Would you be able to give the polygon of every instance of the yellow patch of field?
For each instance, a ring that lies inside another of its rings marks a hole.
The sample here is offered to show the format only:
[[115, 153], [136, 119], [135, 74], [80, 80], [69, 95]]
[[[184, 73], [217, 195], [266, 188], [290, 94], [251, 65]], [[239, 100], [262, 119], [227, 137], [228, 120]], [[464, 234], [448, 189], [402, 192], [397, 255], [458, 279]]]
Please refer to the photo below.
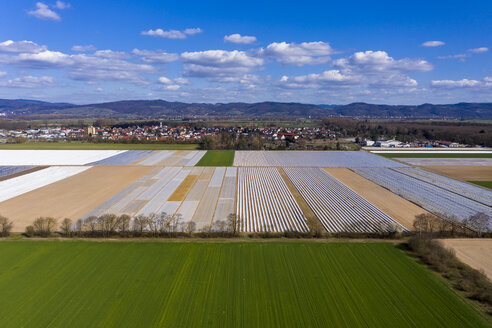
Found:
[[351, 189], [360, 195], [375, 206], [403, 225], [406, 229], [413, 230], [413, 223], [416, 215], [429, 212], [382, 187], [366, 179], [352, 171], [346, 168], [324, 168], [324, 170]]
[[35, 218], [42, 216], [51, 216], [61, 220], [67, 217], [74, 220], [79, 218], [154, 169], [153, 167], [137, 166], [94, 166], [88, 170], [57, 182], [32, 191], [0, 203], [0, 213], [14, 222], [13, 232], [23, 232], [26, 226], [31, 225]]
[[467, 181], [492, 181], [492, 166], [473, 166], [463, 165], [459, 166], [449, 165], [444, 165], [440, 166], [419, 166], [422, 168], [433, 172], [439, 174], [447, 176], [456, 179]]
[[184, 200], [186, 196], [193, 186], [198, 179], [199, 175], [193, 175], [189, 174], [183, 181], [180, 185], [169, 198], [168, 201], [184, 201]]
[[278, 167], [277, 169], [293, 196], [307, 220], [306, 222], [309, 227], [310, 231], [326, 231], [317, 217], [294, 185], [285, 172], [282, 168]]
[[483, 270], [489, 279], [492, 279], [492, 239], [447, 239], [442, 241], [443, 245], [454, 250], [459, 260], [478, 270]]

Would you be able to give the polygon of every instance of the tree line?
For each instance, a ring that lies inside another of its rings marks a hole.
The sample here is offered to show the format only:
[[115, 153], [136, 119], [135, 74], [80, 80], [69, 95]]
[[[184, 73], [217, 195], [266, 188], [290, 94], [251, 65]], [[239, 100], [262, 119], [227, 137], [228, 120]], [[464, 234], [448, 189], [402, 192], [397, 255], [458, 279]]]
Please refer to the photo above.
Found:
[[414, 121], [379, 121], [359, 120], [339, 118], [325, 118], [322, 125], [327, 129], [341, 133], [343, 136], [347, 136], [371, 139], [375, 141], [380, 137], [389, 138], [394, 138], [402, 142], [410, 142], [416, 140], [440, 140], [472, 145], [480, 145], [488, 147], [492, 147], [492, 131], [490, 124], [482, 123], [439, 121], [416, 122]]

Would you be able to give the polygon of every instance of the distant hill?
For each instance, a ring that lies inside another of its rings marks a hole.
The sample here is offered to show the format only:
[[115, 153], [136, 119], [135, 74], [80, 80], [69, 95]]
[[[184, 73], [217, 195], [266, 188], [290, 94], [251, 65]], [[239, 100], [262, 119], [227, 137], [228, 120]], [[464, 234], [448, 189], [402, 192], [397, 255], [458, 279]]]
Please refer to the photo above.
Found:
[[172, 102], [161, 100], [130, 100], [82, 105], [76, 105], [65, 103], [51, 103], [33, 100], [0, 100], [0, 112], [10, 117], [92, 117], [137, 118], [184, 117], [250, 117], [273, 118], [287, 117], [302, 118], [312, 117], [316, 118], [332, 116], [367, 118], [417, 118], [428, 119], [432, 118], [467, 119], [492, 119], [492, 103], [463, 103], [444, 105], [423, 104], [418, 106], [398, 105], [379, 105], [363, 103], [354, 103], [346, 105], [319, 105], [296, 103], [266, 102], [254, 103], [194, 103]]

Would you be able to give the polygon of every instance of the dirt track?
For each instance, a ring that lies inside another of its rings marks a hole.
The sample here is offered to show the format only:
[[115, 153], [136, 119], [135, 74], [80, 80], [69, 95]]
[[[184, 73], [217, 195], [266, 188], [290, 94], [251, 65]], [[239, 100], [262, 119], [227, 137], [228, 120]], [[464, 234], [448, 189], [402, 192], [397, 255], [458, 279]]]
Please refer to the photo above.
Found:
[[13, 232], [23, 232], [26, 226], [31, 224], [36, 217], [43, 216], [51, 216], [60, 220], [66, 217], [73, 219], [77, 219], [93, 209], [106, 200], [152, 170], [154, 167], [136, 166], [95, 166], [88, 170], [76, 175], [0, 203], [0, 213], [14, 222]]
[[413, 223], [416, 215], [429, 212], [384, 188], [368, 180], [346, 168], [325, 168], [324, 170], [366, 199], [375, 206], [397, 221], [409, 230], [413, 230]]
[[483, 270], [490, 280], [492, 277], [492, 239], [447, 239], [442, 241], [445, 247], [453, 249], [460, 260], [474, 268], [479, 270]]
[[440, 174], [453, 178], [466, 181], [492, 181], [492, 166], [462, 166], [444, 165], [442, 166], [421, 166], [421, 168]]

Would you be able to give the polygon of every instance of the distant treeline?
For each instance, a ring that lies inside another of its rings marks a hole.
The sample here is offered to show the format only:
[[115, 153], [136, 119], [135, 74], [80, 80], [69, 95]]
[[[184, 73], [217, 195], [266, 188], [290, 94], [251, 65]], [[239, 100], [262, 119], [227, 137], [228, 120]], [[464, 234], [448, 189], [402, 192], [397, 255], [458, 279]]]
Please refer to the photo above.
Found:
[[381, 137], [390, 138], [394, 138], [403, 142], [408, 142], [416, 140], [439, 140], [457, 142], [462, 144], [477, 145], [492, 147], [492, 124], [463, 122], [432, 121], [424, 122], [395, 121], [379, 122], [373, 122], [365, 120], [358, 120], [338, 118], [325, 118], [323, 121], [324, 126], [328, 129], [342, 133], [345, 136], [353, 136], [375, 140]]

